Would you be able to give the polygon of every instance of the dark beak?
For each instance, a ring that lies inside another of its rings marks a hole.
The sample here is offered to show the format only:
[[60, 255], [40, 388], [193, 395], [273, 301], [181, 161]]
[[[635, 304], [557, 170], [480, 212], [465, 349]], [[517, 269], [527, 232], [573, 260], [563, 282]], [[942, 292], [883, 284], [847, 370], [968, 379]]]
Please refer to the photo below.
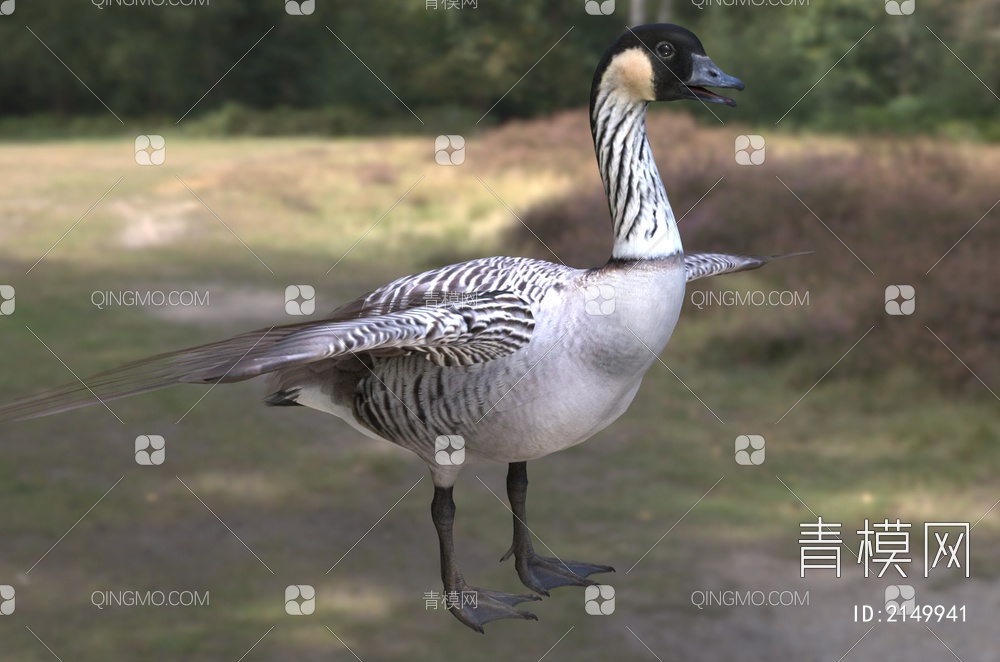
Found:
[[685, 81], [686, 92], [690, 94], [690, 99], [698, 100], [708, 103], [718, 103], [736, 107], [736, 102], [732, 99], [715, 93], [707, 89], [709, 87], [735, 89], [741, 91], [746, 87], [742, 81], [721, 71], [711, 60], [707, 55], [693, 55], [694, 64], [692, 74], [689, 80]]

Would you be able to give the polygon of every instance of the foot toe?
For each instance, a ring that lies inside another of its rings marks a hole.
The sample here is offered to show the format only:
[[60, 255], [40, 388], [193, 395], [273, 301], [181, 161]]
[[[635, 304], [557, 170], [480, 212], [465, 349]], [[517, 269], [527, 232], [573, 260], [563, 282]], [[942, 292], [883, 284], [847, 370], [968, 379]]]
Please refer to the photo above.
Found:
[[541, 600], [537, 596], [525, 594], [513, 594], [467, 587], [461, 592], [462, 598], [461, 604], [449, 608], [452, 614], [463, 623], [477, 632], [484, 633], [485, 624], [497, 620], [510, 618], [525, 620], [538, 620], [535, 614], [513, 607], [522, 602]]
[[563, 561], [556, 559], [545, 559], [545, 560], [558, 566], [564, 566], [568, 567], [570, 571], [579, 576], [584, 577], [588, 577], [592, 574], [615, 572], [614, 567], [606, 565], [567, 560]]
[[500, 602], [509, 606], [513, 606], [523, 602], [534, 601], [539, 601], [542, 599], [539, 596], [530, 594], [513, 594], [487, 590], [481, 589], [476, 589], [478, 594]]
[[584, 586], [593, 585], [598, 583], [588, 578], [591, 574], [614, 572], [614, 568], [610, 566], [554, 558], [542, 557], [537, 555], [518, 563], [518, 572], [522, 582], [529, 588], [543, 595], [549, 595], [548, 590], [564, 586]]

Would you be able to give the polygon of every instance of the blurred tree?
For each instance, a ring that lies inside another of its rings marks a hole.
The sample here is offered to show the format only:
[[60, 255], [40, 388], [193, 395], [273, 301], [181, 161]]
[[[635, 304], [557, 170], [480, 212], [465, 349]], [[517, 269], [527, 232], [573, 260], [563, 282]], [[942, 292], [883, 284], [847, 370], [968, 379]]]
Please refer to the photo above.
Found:
[[647, 0], [631, 0], [629, 16], [630, 25], [637, 25], [650, 22], [663, 23], [668, 23], [672, 21], [673, 11], [673, 0], [652, 0], [652, 3], [648, 3]]
[[[376, 123], [388, 117], [413, 119], [375, 75], [414, 110], [451, 108], [478, 117], [503, 98], [488, 114], [488, 123], [585, 104], [594, 66], [605, 48], [623, 28], [623, 22], [673, 21], [695, 29], [718, 64], [746, 80], [749, 89], [740, 97], [741, 120], [786, 126], [842, 130], [932, 131], [967, 126], [998, 139], [1000, 61], [997, 57], [1000, 0], [920, 0], [914, 16], [889, 16], [876, 0], [785, 0], [789, 6], [723, 6], [673, 0], [623, 0], [614, 17], [585, 15], [581, 2], [554, 3], [543, 0], [479, 0], [477, 7], [449, 8], [446, 0], [380, 0], [376, 2], [319, 2], [313, 16], [289, 16], [276, 0], [246, 0], [190, 7], [106, 5], [103, 10], [84, 2], [19, 3], [15, 14], [0, 19], [0, 117], [46, 114], [67, 118], [108, 114], [96, 94], [121, 117], [179, 117], [193, 107], [191, 119], [237, 106], [253, 110], [342, 108]], [[46, 50], [46, 45], [93, 90], [94, 95]]]

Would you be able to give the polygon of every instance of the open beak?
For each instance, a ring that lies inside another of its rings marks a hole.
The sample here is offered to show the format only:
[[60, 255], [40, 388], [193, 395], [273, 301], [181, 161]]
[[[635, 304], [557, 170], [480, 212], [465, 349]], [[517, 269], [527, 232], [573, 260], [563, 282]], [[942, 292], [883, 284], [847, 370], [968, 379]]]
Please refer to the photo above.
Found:
[[736, 107], [736, 102], [732, 99], [715, 93], [706, 88], [710, 87], [735, 89], [741, 91], [746, 87], [742, 81], [721, 71], [711, 60], [708, 56], [700, 55], [693, 55], [694, 65], [690, 79], [685, 81], [686, 91], [690, 94], [689, 98], [709, 103], [718, 103]]

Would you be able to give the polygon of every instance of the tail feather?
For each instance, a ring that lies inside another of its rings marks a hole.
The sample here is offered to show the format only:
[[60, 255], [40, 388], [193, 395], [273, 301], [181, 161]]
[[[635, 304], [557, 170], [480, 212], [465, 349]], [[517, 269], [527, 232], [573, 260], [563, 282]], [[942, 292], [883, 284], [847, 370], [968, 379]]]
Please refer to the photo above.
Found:
[[764, 256], [748, 255], [739, 255], [719, 253], [689, 253], [684, 256], [687, 275], [687, 282], [720, 275], [756, 269], [772, 261], [814, 253], [811, 251], [804, 251], [779, 255]]
[[46, 392], [20, 399], [0, 407], [0, 421], [25, 420], [119, 399], [185, 383], [209, 384], [242, 381], [267, 371], [253, 372], [242, 369], [229, 374], [240, 361], [251, 354], [255, 355], [273, 347], [279, 341], [300, 329], [299, 324], [247, 333], [225, 340], [150, 357], [70, 383]]
[[528, 342], [534, 324], [529, 306], [517, 295], [501, 292], [483, 294], [472, 303], [463, 303], [450, 307], [417, 307], [371, 316], [361, 316], [356, 307], [348, 305], [322, 321], [311, 321], [242, 334], [229, 339], [141, 360], [38, 395], [22, 399], [0, 407], [0, 421], [29, 419], [130, 396], [184, 383], [216, 384], [242, 381], [261, 375], [319, 363], [318, 369], [335, 367], [339, 362], [327, 365], [324, 361], [362, 354], [378, 356], [396, 356], [422, 351], [426, 358], [442, 365], [465, 365], [510, 354]]

